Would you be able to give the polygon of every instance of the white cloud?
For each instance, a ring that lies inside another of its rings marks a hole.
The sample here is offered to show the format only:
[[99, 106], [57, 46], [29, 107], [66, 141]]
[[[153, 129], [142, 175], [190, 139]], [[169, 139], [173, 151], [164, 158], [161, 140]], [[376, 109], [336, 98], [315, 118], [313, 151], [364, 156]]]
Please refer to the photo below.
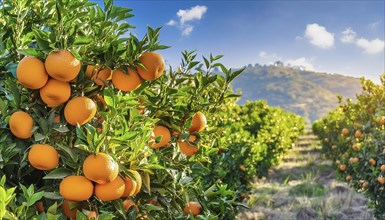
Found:
[[180, 9], [177, 13], [178, 16], [182, 24], [186, 22], [186, 21], [199, 20], [201, 19], [206, 12], [208, 7], [204, 6], [197, 5], [187, 10], [184, 10]]
[[259, 53], [259, 57], [262, 58], [266, 57], [267, 55], [268, 54], [264, 51], [260, 51]]
[[379, 21], [378, 21], [371, 23], [368, 25], [369, 29], [376, 29], [381, 23], [380, 19]]
[[292, 60], [287, 60], [283, 63], [285, 63], [290, 66], [304, 67], [307, 70], [314, 71], [314, 66], [310, 63], [309, 59], [308, 61], [305, 57], [300, 57], [300, 58]]
[[305, 37], [307, 37], [310, 41], [310, 43], [316, 46], [321, 48], [326, 49], [333, 47], [334, 43], [334, 34], [327, 31], [326, 28], [315, 23], [313, 24], [308, 24], [305, 31]]
[[182, 32], [182, 36], [186, 36], [190, 35], [190, 34], [193, 30], [194, 27], [190, 25], [186, 25], [183, 29]]
[[174, 20], [170, 20], [170, 21], [166, 23], [166, 25], [170, 26], [174, 26], [177, 25], [177, 22]]
[[208, 8], [204, 6], [197, 5], [189, 9], [184, 10], [182, 9], [178, 10], [177, 14], [179, 21], [171, 20], [165, 24], [171, 26], [175, 26], [179, 28], [181, 32], [182, 36], [187, 36], [191, 34], [194, 28], [195, 27], [190, 24], [187, 23], [196, 20], [201, 20], [204, 14], [207, 12]]
[[356, 32], [354, 32], [350, 27], [346, 29], [340, 34], [342, 35], [340, 39], [342, 41], [340, 42], [347, 43], [353, 43], [355, 42]]
[[379, 53], [383, 51], [385, 46], [385, 42], [384, 41], [377, 38], [373, 40], [368, 40], [364, 38], [361, 38], [356, 41], [356, 45], [364, 50], [364, 53], [370, 54], [374, 54]]

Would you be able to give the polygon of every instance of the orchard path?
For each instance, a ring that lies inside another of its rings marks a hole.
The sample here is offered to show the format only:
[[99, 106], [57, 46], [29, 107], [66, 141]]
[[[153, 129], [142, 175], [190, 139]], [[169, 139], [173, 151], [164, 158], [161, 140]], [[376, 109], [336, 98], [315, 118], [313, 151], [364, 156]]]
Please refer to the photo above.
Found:
[[288, 154], [284, 157], [281, 164], [269, 170], [267, 177], [261, 179], [255, 180], [251, 187], [250, 193], [244, 201], [251, 209], [245, 210], [237, 216], [237, 220], [287, 220], [295, 219], [302, 220], [355, 220], [368, 220], [373, 219], [372, 210], [367, 207], [368, 200], [362, 194], [358, 194], [345, 183], [337, 180], [334, 175], [334, 169], [331, 162], [325, 159], [321, 153], [321, 147], [316, 137], [311, 134], [307, 134], [300, 137], [297, 146], [290, 150]]

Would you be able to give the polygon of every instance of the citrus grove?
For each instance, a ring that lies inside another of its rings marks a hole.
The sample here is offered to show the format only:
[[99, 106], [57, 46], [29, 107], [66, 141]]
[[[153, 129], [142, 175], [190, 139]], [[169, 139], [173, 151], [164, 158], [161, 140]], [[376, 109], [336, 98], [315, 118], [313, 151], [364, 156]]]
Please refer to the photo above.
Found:
[[385, 127], [385, 109], [384, 105], [385, 99], [385, 74], [381, 75], [381, 85], [375, 84], [369, 80], [362, 79], [361, 83], [363, 90], [361, 94], [357, 95], [357, 101], [347, 100], [344, 102], [340, 98], [340, 106], [325, 117], [317, 121], [313, 125], [313, 130], [321, 139], [325, 155], [334, 161], [338, 176], [359, 192], [366, 194], [371, 201], [378, 219], [384, 219], [385, 215], [385, 176], [385, 145], [384, 141]]
[[255, 176], [264, 174], [270, 166], [279, 162], [279, 158], [294, 144], [304, 127], [302, 119], [279, 109], [267, 106], [266, 102], [251, 102], [242, 107], [234, 103], [239, 95], [231, 93], [230, 82], [243, 71], [228, 69], [218, 61], [223, 56], [202, 57], [202, 61], [198, 61], [195, 52], [183, 51], [181, 65], [176, 70], [166, 66], [161, 50], [169, 47], [160, 44], [159, 35], [161, 28], [153, 29], [149, 27], [142, 40], [130, 33], [132, 26], [125, 21], [133, 16], [131, 9], [115, 6], [112, 0], [105, 0], [103, 7], [89, 1], [51, 0], [46, 1], [28, 0], [5, 0], [0, 2], [0, 141], [0, 218], [7, 219], [233, 219], [241, 206], [241, 194], [247, 191], [248, 182]]

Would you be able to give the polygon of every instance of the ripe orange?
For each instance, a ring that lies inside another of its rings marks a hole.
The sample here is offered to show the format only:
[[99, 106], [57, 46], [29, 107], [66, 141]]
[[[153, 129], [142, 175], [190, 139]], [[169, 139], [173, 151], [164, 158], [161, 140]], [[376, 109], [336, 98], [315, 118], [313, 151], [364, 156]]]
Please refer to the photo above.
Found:
[[127, 212], [132, 206], [135, 206], [138, 211], [138, 208], [134, 202], [130, 199], [125, 199], [123, 202], [123, 206], [125, 211]]
[[33, 119], [32, 118], [28, 113], [21, 111], [17, 111], [12, 114], [9, 121], [9, 126], [12, 133], [13, 134], [17, 137], [21, 139], [25, 139], [29, 138], [33, 135], [32, 131], [31, 131], [34, 125]]
[[67, 218], [75, 219], [76, 220], [76, 216], [77, 210], [80, 210], [81, 208], [81, 206], [76, 206], [72, 209], [69, 207], [74, 203], [76, 202], [65, 200], [67, 199], [64, 199], [63, 204], [61, 206], [63, 213]]
[[369, 163], [370, 166], [375, 166], [376, 164], [376, 160], [375, 160], [372, 158], [371, 158], [368, 163]]
[[61, 81], [54, 79], [49, 79], [46, 85], [40, 89], [40, 96], [44, 103], [49, 107], [56, 107], [64, 103], [70, 98], [71, 92], [71, 88], [69, 84], [69, 83]]
[[385, 172], [385, 164], [384, 164], [383, 165], [382, 164], [380, 168], [381, 172]]
[[163, 75], [165, 67], [164, 61], [162, 57], [159, 53], [153, 52], [145, 52], [140, 56], [139, 61], [139, 62], [145, 66], [145, 68], [138, 66], [137, 67], [138, 72], [142, 79], [147, 80], [155, 80], [159, 78], [159, 77]]
[[346, 165], [342, 164], [340, 165], [339, 166], [339, 170], [341, 171], [345, 171], [347, 169]]
[[58, 80], [67, 82], [72, 80], [76, 78], [76, 77], [80, 71], [81, 67], [81, 65], [80, 61], [75, 58], [72, 53], [66, 50], [62, 50], [58, 51], [52, 51], [46, 58], [45, 63], [45, 67], [48, 74], [49, 75], [53, 78]]
[[361, 147], [361, 143], [355, 143], [352, 145], [352, 149], [355, 151], [360, 151]]
[[364, 136], [362, 132], [359, 130], [358, 129], [355, 133], [355, 137], [359, 139], [363, 137]]
[[343, 128], [341, 132], [343, 136], [347, 137], [349, 134], [350, 133], [348, 129], [347, 128]]
[[85, 72], [86, 76], [92, 80], [98, 85], [102, 86], [103, 85], [109, 80], [110, 80], [112, 76], [112, 72], [110, 68], [108, 67], [103, 67], [91, 65], [88, 65]]
[[379, 121], [380, 125], [385, 125], [385, 116], [381, 116], [380, 120]]
[[128, 176], [124, 179], [125, 185], [125, 191], [122, 197], [128, 197], [136, 194], [140, 191], [142, 184], [142, 179], [140, 175], [137, 171], [133, 170], [129, 170], [130, 173], [133, 174], [134, 178], [133, 180], [130, 176]]
[[150, 147], [157, 149], [165, 146], [168, 145], [168, 144], [171, 139], [171, 135], [170, 131], [167, 127], [159, 125], [155, 127], [153, 131], [154, 135], [154, 136], [151, 138], [155, 140], [157, 138], [161, 136], [162, 137], [159, 143], [156, 143], [154, 142], [150, 144]]
[[98, 216], [96, 211], [90, 211], [88, 215], [87, 214], [87, 219], [90, 220], [98, 220]]
[[197, 153], [198, 149], [198, 147], [190, 144], [190, 142], [194, 142], [196, 140], [196, 136], [192, 135], [191, 134], [189, 138], [189, 142], [188, 143], [188, 141], [179, 140], [178, 145], [179, 143], [179, 148], [181, 152], [182, 153], [187, 156], [191, 156]]
[[185, 205], [184, 210], [183, 210], [185, 215], [192, 214], [194, 217], [200, 214], [201, 212], [201, 206], [199, 202], [190, 202]]
[[365, 181], [362, 185], [362, 186], [364, 189], [368, 189], [369, 187], [369, 183]]
[[85, 177], [83, 176], [66, 176], [61, 182], [59, 187], [60, 193], [64, 199], [75, 201], [83, 201], [88, 199], [92, 196], [94, 188], [92, 182]]
[[349, 163], [352, 164], [357, 164], [359, 161], [360, 160], [356, 157], [352, 157], [349, 159]]
[[64, 114], [66, 121], [70, 124], [75, 126], [78, 124], [82, 125], [88, 122], [89, 121], [95, 116], [97, 108], [96, 105], [90, 98], [86, 97], [76, 97], [72, 99], [66, 104], [66, 105], [64, 109]]
[[99, 184], [105, 184], [112, 181], [117, 177], [119, 172], [119, 168], [118, 164], [110, 155], [103, 153], [95, 153], [97, 154], [92, 154], [87, 157], [83, 163], [83, 172], [86, 178]]
[[27, 56], [22, 59], [19, 63], [16, 70], [16, 75], [19, 82], [24, 86], [30, 89], [38, 89], [42, 87], [46, 84], [48, 79], [48, 75], [45, 69], [44, 63], [39, 59], [35, 57]]
[[124, 73], [122, 70], [118, 69], [114, 70], [112, 76], [112, 82], [117, 89], [124, 91], [131, 91], [136, 89], [139, 88], [142, 82], [142, 80], [137, 72], [129, 68], [128, 69], [128, 74]]
[[347, 175], [345, 179], [348, 183], [352, 178], [351, 175]]
[[138, 172], [134, 170], [130, 170], [130, 172], [134, 175], [136, 183], [137, 183], [137, 188], [136, 186], [135, 192], [134, 194], [140, 193], [138, 192], [141, 190], [142, 184], [142, 180], [141, 176]]
[[207, 125], [207, 123], [205, 115], [201, 112], [197, 112], [193, 115], [191, 125], [189, 129], [189, 132], [200, 132], [204, 130]]
[[39, 170], [51, 170], [58, 166], [59, 160], [59, 155], [55, 148], [49, 145], [45, 144], [34, 144], [29, 151], [28, 156], [28, 160], [31, 165], [35, 168]]
[[105, 201], [110, 201], [118, 199], [124, 194], [125, 188], [125, 183], [123, 179], [119, 176], [117, 176], [114, 180], [105, 184], [96, 184], [95, 187], [95, 194], [100, 200]]
[[385, 177], [378, 177], [377, 180], [380, 184], [384, 185], [385, 183]]

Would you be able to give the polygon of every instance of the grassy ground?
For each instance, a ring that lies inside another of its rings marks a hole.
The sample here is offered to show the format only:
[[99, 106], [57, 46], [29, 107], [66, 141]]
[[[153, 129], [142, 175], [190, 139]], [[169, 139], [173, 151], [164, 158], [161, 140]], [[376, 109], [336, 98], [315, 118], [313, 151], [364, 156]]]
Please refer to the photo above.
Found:
[[322, 156], [320, 150], [321, 148], [314, 135], [306, 135], [301, 137], [297, 146], [291, 150], [280, 165], [269, 170], [269, 175], [265, 178], [255, 180], [248, 198], [244, 202], [252, 208], [244, 211], [236, 217], [239, 219], [256, 219], [277, 220], [292, 219], [309, 220], [313, 219], [348, 220], [365, 220], [374, 219], [372, 210], [367, 207], [367, 200], [364, 196], [353, 191], [346, 183], [336, 180], [334, 176], [334, 169], [329, 161], [325, 160]]

